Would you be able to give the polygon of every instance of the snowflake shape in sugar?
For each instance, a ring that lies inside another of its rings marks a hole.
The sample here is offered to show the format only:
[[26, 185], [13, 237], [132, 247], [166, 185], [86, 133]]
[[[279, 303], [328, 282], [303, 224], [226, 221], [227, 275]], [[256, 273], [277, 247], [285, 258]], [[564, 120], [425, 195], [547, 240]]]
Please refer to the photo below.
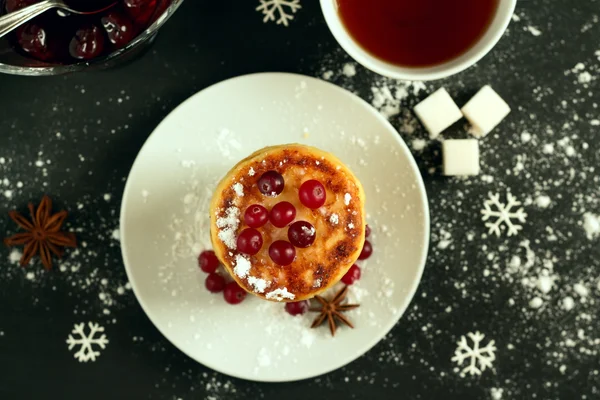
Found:
[[451, 361], [456, 362], [459, 367], [462, 366], [465, 361], [468, 360], [468, 365], [460, 371], [460, 374], [463, 378], [466, 374], [475, 375], [481, 375], [486, 368], [492, 368], [492, 363], [495, 359], [495, 354], [496, 348], [494, 345], [494, 340], [492, 340], [484, 347], [480, 347], [480, 344], [485, 337], [486, 336], [478, 331], [474, 333], [470, 332], [467, 335], [474, 344], [471, 348], [466, 337], [461, 335], [461, 340], [457, 342], [457, 348], [454, 357], [452, 357]]
[[[70, 351], [78, 345], [78, 351], [73, 355], [80, 362], [95, 361], [100, 354], [99, 350], [94, 350], [94, 345], [101, 349], [105, 349], [109, 341], [103, 333], [105, 329], [96, 323], [88, 322], [89, 332], [87, 335], [85, 331], [85, 323], [75, 324], [73, 329], [66, 342]], [[98, 333], [102, 333], [103, 334], [97, 338]]]
[[293, 20], [294, 18], [293, 14], [297, 12], [301, 7], [300, 0], [260, 0], [260, 4], [255, 10], [260, 11], [264, 14], [263, 22], [274, 21], [278, 24], [281, 24], [285, 26], [289, 26], [289, 21]]
[[484, 209], [480, 211], [483, 215], [482, 220], [485, 221], [495, 218], [494, 222], [486, 222], [485, 225], [489, 229], [488, 233], [490, 234], [494, 233], [499, 237], [501, 234], [501, 227], [506, 226], [507, 236], [515, 235], [522, 229], [522, 225], [518, 225], [512, 221], [516, 220], [524, 224], [527, 216], [522, 207], [515, 211], [512, 209], [522, 204], [511, 194], [507, 192], [507, 204], [500, 202], [499, 196], [501, 195], [489, 193], [489, 199], [484, 202]]

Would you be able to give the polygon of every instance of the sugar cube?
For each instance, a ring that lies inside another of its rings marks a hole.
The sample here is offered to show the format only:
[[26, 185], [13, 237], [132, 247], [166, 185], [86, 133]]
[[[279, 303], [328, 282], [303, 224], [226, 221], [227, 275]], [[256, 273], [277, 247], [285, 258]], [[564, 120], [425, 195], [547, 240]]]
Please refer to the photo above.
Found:
[[506, 102], [488, 85], [482, 87], [479, 91], [461, 110], [466, 119], [471, 123], [473, 128], [470, 132], [476, 137], [482, 137], [486, 135], [498, 125], [510, 112], [510, 108]]
[[441, 132], [462, 118], [462, 113], [458, 107], [444, 88], [440, 88], [418, 104], [414, 109], [416, 115], [428, 131], [431, 139], [435, 139]]
[[454, 140], [445, 140], [442, 145], [444, 175], [450, 176], [463, 175], [476, 175], [480, 173], [479, 158], [479, 142], [475, 139], [456, 139]]

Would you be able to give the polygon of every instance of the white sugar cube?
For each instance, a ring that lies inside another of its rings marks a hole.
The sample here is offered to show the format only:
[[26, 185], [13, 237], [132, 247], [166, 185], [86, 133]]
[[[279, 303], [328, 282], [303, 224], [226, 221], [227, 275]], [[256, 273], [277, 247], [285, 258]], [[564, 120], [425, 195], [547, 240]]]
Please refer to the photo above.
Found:
[[458, 107], [444, 88], [440, 88], [418, 104], [414, 109], [415, 113], [430, 134], [430, 138], [434, 139], [444, 130], [462, 118], [462, 113]]
[[486, 135], [498, 125], [511, 111], [509, 106], [489, 85], [485, 85], [462, 109], [462, 113], [471, 124], [473, 128], [471, 132], [475, 137], [482, 137]]
[[480, 173], [479, 158], [479, 145], [477, 139], [458, 139], [456, 140], [445, 140], [442, 145], [443, 155], [443, 159], [444, 175], [450, 176], [463, 175], [476, 175]]

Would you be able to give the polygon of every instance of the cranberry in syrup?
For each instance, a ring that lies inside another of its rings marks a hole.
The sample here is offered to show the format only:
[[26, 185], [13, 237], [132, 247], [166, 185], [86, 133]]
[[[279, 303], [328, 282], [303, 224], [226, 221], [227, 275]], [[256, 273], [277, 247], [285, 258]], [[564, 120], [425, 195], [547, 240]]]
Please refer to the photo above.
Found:
[[108, 38], [115, 48], [118, 49], [123, 47], [129, 43], [134, 37], [136, 32], [132, 21], [124, 14], [117, 11], [112, 11], [101, 18], [101, 22], [106, 32]]
[[[32, 58], [51, 63], [67, 64], [84, 60], [88, 61], [110, 53], [127, 45], [143, 30], [165, 12], [173, 0], [65, 0], [66, 4], [74, 9], [86, 12], [107, 9], [101, 12], [86, 15], [64, 12], [49, 11], [33, 19], [28, 23], [17, 29], [9, 36], [16, 50]], [[13, 12], [43, 0], [0, 0], [0, 13]]]
[[16, 35], [18, 44], [23, 51], [29, 55], [40, 60], [45, 61], [53, 59], [55, 55], [50, 46], [49, 40], [49, 36], [45, 28], [34, 23], [27, 23], [16, 30]]
[[5, 0], [5, 9], [7, 13], [10, 13], [18, 10], [33, 4], [39, 2], [39, 0]]
[[157, 4], [157, 0], [124, 0], [124, 6], [128, 14], [133, 20], [137, 25], [144, 25], [148, 23], [154, 12], [156, 8]]
[[94, 25], [90, 25], [77, 30], [69, 45], [69, 54], [73, 57], [78, 59], [87, 60], [92, 59], [99, 56], [104, 49], [104, 44], [105, 42], [104, 35], [100, 29]]

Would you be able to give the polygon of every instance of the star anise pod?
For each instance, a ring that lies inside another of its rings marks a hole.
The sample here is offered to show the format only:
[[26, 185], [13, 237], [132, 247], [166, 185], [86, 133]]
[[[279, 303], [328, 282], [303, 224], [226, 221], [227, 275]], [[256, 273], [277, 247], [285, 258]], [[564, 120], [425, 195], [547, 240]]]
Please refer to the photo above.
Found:
[[311, 328], [315, 328], [319, 326], [327, 319], [332, 336], [334, 336], [337, 328], [337, 320], [342, 322], [351, 328], [355, 328], [352, 324], [342, 313], [359, 307], [359, 304], [341, 304], [347, 296], [348, 290], [348, 286], [344, 286], [344, 288], [337, 292], [333, 298], [329, 301], [320, 296], [315, 296], [315, 299], [321, 304], [321, 308], [311, 308], [310, 311], [315, 312], [320, 312], [320, 314], [314, 321]]
[[5, 245], [10, 246], [24, 245], [24, 249], [20, 262], [21, 266], [26, 266], [35, 255], [39, 255], [43, 265], [49, 271], [52, 267], [52, 256], [53, 254], [59, 258], [63, 256], [63, 251], [62, 247], [76, 247], [76, 239], [74, 234], [69, 232], [61, 232], [60, 229], [64, 222], [68, 214], [66, 211], [61, 211], [55, 214], [51, 214], [52, 206], [52, 202], [50, 198], [45, 195], [36, 210], [31, 202], [28, 204], [31, 220], [16, 211], [10, 211], [8, 216], [20, 227], [26, 231], [4, 239]]

